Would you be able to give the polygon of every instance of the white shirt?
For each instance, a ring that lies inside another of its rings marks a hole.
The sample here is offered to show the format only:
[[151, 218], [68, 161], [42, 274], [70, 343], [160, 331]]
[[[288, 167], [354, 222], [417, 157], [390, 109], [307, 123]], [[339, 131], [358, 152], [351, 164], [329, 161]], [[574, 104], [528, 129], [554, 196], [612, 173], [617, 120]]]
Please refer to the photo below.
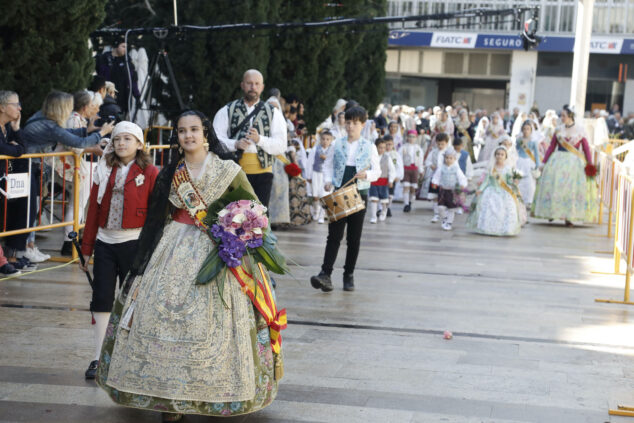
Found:
[[358, 147], [358, 140], [350, 142], [347, 142], [347, 159], [346, 166], [356, 166], [356, 154]]
[[[273, 116], [271, 124], [270, 136], [265, 136], [260, 134], [258, 145], [263, 151], [273, 156], [282, 154], [286, 151], [287, 145], [287, 128], [286, 121], [281, 111], [273, 106]], [[230, 128], [230, 124], [227, 106], [223, 106], [216, 114], [213, 121], [213, 127], [220, 141], [231, 151], [236, 151], [235, 145], [238, 140], [229, 138]], [[247, 153], [257, 153], [256, 144], [251, 141], [245, 151]], [[257, 104], [255, 103], [251, 106], [247, 106], [247, 115], [251, 113]]]
[[[366, 170], [366, 181], [371, 182], [375, 182], [380, 177], [381, 173], [380, 161], [377, 149], [375, 145], [371, 143], [371, 151], [370, 153], [371, 165], [370, 169]], [[324, 175], [325, 184], [332, 184], [332, 180], [334, 176], [334, 153], [325, 160], [322, 168], [322, 172]], [[356, 155], [358, 147], [358, 141], [346, 142], [348, 145], [348, 153], [346, 166], [356, 166]]]

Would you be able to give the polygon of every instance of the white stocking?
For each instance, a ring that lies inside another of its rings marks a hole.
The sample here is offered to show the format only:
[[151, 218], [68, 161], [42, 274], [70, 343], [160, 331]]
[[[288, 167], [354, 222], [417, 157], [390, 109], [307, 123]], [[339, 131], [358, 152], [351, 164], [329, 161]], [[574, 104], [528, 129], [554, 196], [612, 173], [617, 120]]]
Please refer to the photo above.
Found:
[[101, 349], [110, 317], [110, 313], [106, 312], [94, 312], [95, 323], [93, 327], [95, 347], [95, 356], [94, 360], [99, 360]]

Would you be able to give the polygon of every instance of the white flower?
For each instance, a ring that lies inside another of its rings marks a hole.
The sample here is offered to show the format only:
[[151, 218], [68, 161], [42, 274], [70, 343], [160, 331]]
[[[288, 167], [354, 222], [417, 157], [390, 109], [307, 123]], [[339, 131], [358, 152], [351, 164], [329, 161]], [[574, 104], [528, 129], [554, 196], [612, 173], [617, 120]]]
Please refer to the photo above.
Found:
[[135, 179], [136, 186], [139, 186], [143, 184], [145, 179], [145, 176], [143, 174], [139, 174]]
[[218, 213], [218, 217], [223, 217], [230, 212], [226, 209], [224, 209], [222, 210]]
[[258, 235], [262, 234], [262, 229], [258, 227], [254, 228], [252, 230], [253, 233]]
[[233, 223], [241, 224], [246, 220], [246, 216], [242, 213], [238, 213], [240, 214], [235, 215], [232, 220]]

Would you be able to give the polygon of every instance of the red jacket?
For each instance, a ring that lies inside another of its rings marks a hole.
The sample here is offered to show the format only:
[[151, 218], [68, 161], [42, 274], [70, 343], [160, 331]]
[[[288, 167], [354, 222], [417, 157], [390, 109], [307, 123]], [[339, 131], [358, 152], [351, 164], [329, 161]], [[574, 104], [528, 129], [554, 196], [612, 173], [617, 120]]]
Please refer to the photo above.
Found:
[[[134, 162], [128, 173], [124, 186], [124, 200], [122, 229], [143, 228], [147, 214], [149, 198], [154, 186], [159, 170], [153, 165], [149, 165], [143, 170]], [[88, 256], [92, 254], [99, 227], [104, 227], [107, 223], [115, 178], [120, 167], [116, 166], [111, 173], [100, 205], [97, 200], [99, 185], [93, 184], [91, 191], [89, 205], [83, 237], [82, 246], [82, 254]], [[137, 186], [135, 179], [140, 173], [145, 176], [143, 183]]]

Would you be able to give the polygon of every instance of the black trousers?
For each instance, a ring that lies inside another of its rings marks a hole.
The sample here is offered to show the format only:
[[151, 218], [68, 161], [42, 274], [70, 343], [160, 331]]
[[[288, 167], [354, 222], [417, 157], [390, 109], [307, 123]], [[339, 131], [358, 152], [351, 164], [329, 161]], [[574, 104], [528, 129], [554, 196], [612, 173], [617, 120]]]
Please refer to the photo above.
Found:
[[264, 206], [268, 207], [270, 198], [273, 178], [273, 173], [264, 173], [260, 174], [247, 174], [247, 178], [251, 185], [259, 200]]
[[114, 244], [109, 244], [97, 239], [94, 249], [94, 267], [93, 267], [94, 279], [93, 277], [94, 287], [90, 310], [94, 312], [111, 312], [114, 303], [117, 278], [118, 277], [120, 286], [122, 285], [135, 257], [138, 241], [136, 240]]
[[344, 269], [344, 273], [351, 276], [354, 272], [359, 253], [363, 224], [366, 212], [366, 209], [360, 211], [335, 222], [329, 223], [327, 242], [321, 271], [331, 276], [333, 268], [345, 230], [346, 236], [347, 248]]

